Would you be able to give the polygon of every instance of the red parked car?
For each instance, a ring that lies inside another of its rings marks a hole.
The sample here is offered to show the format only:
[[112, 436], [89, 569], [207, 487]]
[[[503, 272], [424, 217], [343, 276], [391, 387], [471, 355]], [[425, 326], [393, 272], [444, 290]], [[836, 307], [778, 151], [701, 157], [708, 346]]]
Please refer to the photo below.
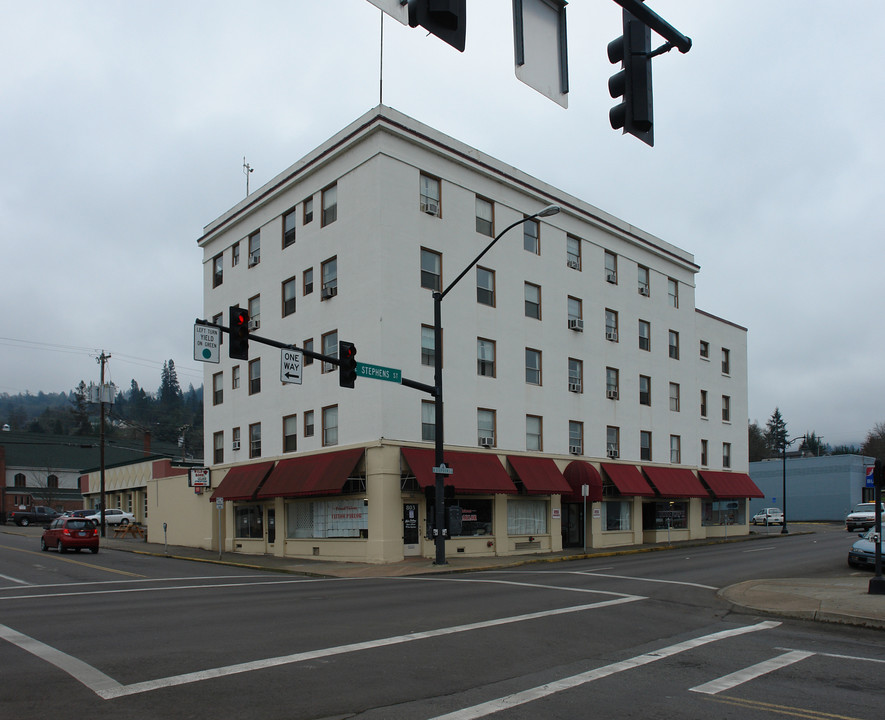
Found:
[[65, 552], [69, 549], [73, 549], [79, 552], [81, 548], [88, 548], [93, 553], [97, 553], [99, 549], [99, 530], [97, 525], [93, 522], [84, 518], [68, 517], [63, 516], [55, 519], [43, 533], [41, 540], [41, 550], [46, 551], [53, 547], [57, 548], [60, 553]]

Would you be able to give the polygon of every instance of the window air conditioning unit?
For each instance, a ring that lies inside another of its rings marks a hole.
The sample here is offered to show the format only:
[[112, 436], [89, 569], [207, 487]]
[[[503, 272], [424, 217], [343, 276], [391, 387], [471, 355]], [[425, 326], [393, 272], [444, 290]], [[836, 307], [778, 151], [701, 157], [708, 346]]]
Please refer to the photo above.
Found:
[[248, 331], [254, 331], [260, 329], [260, 319], [250, 319], [248, 323]]
[[250, 254], [248, 264], [249, 268], [260, 263], [260, 254], [254, 252]]
[[609, 446], [607, 450], [607, 454], [609, 458], [617, 459], [619, 455], [618, 450], [615, 446]]
[[569, 382], [568, 389], [570, 392], [579, 393], [581, 392], [581, 382]]
[[232, 442], [232, 451], [239, 451], [240, 449], [240, 442], [239, 440], [235, 440], [233, 441]]
[[570, 444], [569, 449], [570, 454], [577, 455], [581, 455], [582, 453], [582, 447], [579, 445], [571, 445]]
[[606, 340], [610, 341], [617, 342], [618, 339], [618, 335], [616, 331], [607, 331], [606, 334]]
[[583, 320], [579, 318], [570, 318], [568, 321], [568, 328], [579, 332], [583, 332]]
[[618, 398], [618, 391], [614, 389], [607, 389], [606, 394], [607, 398], [610, 399], [617, 400]]
[[438, 216], [439, 212], [439, 207], [437, 202], [431, 201], [421, 201], [421, 211], [431, 215]]
[[567, 266], [572, 269], [579, 269], [579, 262], [576, 260], [567, 260]]
[[333, 297], [337, 295], [337, 289], [336, 285], [331, 287], [323, 287], [321, 291], [321, 299], [325, 300]]
[[606, 280], [610, 283], [615, 284], [617, 283], [617, 274], [613, 272], [609, 272], [606, 276]]
[[485, 436], [481, 436], [483, 437], [479, 437], [479, 446], [484, 447], [492, 447], [494, 443], [493, 437]]
[[645, 286], [640, 286], [639, 289], [639, 293], [640, 295], [648, 297], [650, 293], [649, 287]]

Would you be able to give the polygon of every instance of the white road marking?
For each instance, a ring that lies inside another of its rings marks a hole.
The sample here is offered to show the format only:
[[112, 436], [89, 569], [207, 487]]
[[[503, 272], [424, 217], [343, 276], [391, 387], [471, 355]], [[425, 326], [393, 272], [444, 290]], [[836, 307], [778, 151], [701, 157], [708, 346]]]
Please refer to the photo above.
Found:
[[[668, 584], [693, 587], [715, 591], [720, 588], [696, 583], [661, 579], [611, 574], [602, 573], [594, 570], [582, 571], [541, 571], [526, 571], [532, 574], [556, 574], [579, 575], [607, 578], [619, 579], [653, 583]], [[515, 573], [512, 571], [492, 571], [495, 572], [506, 572], [511, 575]]]
[[750, 626], [745, 626], [715, 633], [679, 643], [583, 673], [556, 681], [434, 718], [431, 720], [473, 720], [524, 704], [627, 670], [642, 666], [706, 644], [756, 631], [770, 629], [781, 624], [775, 621], [766, 621]]
[[513, 586], [533, 588], [547, 590], [560, 590], [568, 592], [588, 593], [593, 594], [609, 595], [617, 597], [636, 597], [626, 593], [622, 593], [592, 589], [534, 583], [512, 581], [484, 579], [480, 577], [460, 578], [425, 576], [410, 576], [401, 578], [389, 578], [395, 580], [422, 581], [453, 582], [462, 582], [509, 585]]
[[31, 584], [26, 581], [2, 574], [0, 574], [0, 578], [7, 580], [14, 583], [17, 583], [24, 586], [30, 586]]
[[747, 553], [766, 551], [770, 550], [775, 549], [775, 546], [767, 546], [745, 550], [741, 551], [746, 554]]
[[689, 691], [706, 694], [716, 694], [725, 691], [774, 671], [790, 665], [812, 656], [817, 653], [795, 650], [756, 664], [695, 687]]
[[[842, 654], [819, 652], [813, 653], [822, 657], [827, 657], [837, 659], [841, 659], [855, 661], [869, 662], [885, 664], [885, 659], [874, 658], [859, 656], [854, 656]], [[791, 651], [793, 649], [778, 647], [777, 650]]]

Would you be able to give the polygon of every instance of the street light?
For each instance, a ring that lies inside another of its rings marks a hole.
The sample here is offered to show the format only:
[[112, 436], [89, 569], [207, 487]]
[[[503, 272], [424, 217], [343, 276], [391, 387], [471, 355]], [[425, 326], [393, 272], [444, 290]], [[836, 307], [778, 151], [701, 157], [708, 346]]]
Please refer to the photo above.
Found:
[[790, 440], [786, 440], [786, 432], [782, 435], [783, 445], [783, 516], [781, 534], [788, 534], [787, 523], [787, 509], [786, 486], [786, 451], [788, 446], [801, 439], [807, 440], [805, 435], [794, 438]]
[[[494, 237], [472, 262], [443, 290], [433, 292], [434, 308], [434, 371], [435, 435], [435, 468], [440, 469], [444, 463], [443, 452], [444, 439], [443, 434], [444, 419], [443, 406], [442, 349], [441, 303], [443, 299], [453, 288], [505, 234], [517, 226], [540, 217], [547, 217], [559, 213], [562, 209], [557, 205], [549, 205], [538, 212], [512, 223]], [[435, 472], [435, 520], [434, 524], [436, 556], [435, 565], [446, 565], [444, 528], [445, 524], [444, 487], [445, 473]]]

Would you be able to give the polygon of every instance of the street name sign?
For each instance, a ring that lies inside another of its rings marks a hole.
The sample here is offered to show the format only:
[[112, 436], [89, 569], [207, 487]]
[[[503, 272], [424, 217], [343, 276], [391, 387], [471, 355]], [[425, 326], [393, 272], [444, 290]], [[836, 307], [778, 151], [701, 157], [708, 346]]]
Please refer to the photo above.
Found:
[[402, 383], [402, 370], [396, 369], [370, 364], [357, 362], [357, 376], [397, 383]]
[[220, 328], [206, 325], [194, 324], [194, 360], [203, 362], [220, 363], [220, 351], [221, 332]]
[[284, 348], [281, 351], [280, 376], [281, 382], [285, 383], [302, 384], [303, 352], [291, 349]]

